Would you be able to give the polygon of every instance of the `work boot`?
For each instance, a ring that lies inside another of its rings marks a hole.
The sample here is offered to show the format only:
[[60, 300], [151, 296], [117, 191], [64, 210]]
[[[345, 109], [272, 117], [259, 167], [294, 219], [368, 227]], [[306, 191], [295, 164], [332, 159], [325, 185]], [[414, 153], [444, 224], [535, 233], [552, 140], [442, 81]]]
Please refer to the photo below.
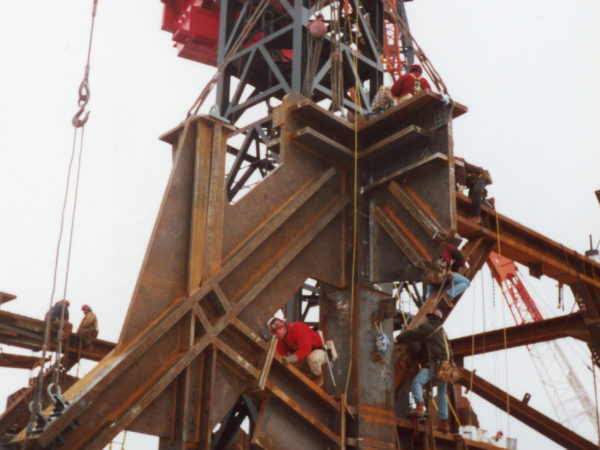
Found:
[[441, 419], [440, 422], [436, 428], [436, 430], [441, 431], [439, 432], [449, 433], [449, 424], [448, 419]]
[[411, 417], [422, 418], [425, 416], [425, 411], [424, 406], [425, 406], [424, 402], [417, 402], [416, 404], [416, 408], [411, 410], [407, 415]]
[[324, 376], [322, 373], [319, 375], [314, 375], [311, 377], [314, 383], [318, 385], [319, 387], [323, 387], [324, 383]]
[[336, 350], [335, 345], [333, 340], [329, 340], [326, 342], [328, 349], [329, 353], [330, 361], [333, 362], [337, 360], [338, 354]]

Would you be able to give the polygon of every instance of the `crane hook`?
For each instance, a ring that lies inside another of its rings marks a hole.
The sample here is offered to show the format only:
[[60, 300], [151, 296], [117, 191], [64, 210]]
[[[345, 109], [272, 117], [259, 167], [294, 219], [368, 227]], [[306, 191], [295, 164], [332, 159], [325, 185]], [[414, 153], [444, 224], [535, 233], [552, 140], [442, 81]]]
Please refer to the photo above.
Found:
[[83, 117], [81, 117], [90, 98], [90, 92], [87, 77], [83, 79], [80, 85], [78, 93], [79, 95], [78, 102], [79, 108], [77, 112], [72, 119], [72, 124], [76, 129], [85, 125], [89, 117], [90, 111], [87, 111]]
[[73, 117], [72, 119], [72, 123], [75, 128], [78, 128], [84, 126], [87, 121], [89, 117], [90, 111], [87, 111], [83, 118], [80, 118], [84, 111], [84, 106], [81, 106], [77, 112]]

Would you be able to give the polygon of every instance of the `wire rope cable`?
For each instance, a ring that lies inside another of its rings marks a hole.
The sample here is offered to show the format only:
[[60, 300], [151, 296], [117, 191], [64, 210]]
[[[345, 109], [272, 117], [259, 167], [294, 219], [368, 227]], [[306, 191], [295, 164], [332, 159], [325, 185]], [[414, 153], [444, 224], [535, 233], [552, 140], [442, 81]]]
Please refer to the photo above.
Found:
[[[358, 232], [357, 228], [358, 224], [358, 128], [358, 115], [357, 111], [360, 110], [360, 96], [355, 98], [358, 102], [357, 109], [354, 114], [354, 140], [353, 197], [353, 245], [351, 271], [351, 296], [350, 319], [351, 326], [350, 339], [350, 355], [344, 394], [347, 395], [348, 388], [350, 383], [354, 354], [353, 348], [354, 344], [353, 331], [356, 295], [356, 279], [357, 252]], [[355, 77], [355, 91], [358, 91], [357, 57], [355, 48], [351, 45], [353, 49], [353, 66]], [[352, 44], [352, 25], [350, 17], [348, 19], [349, 34]], [[356, 14], [358, 23], [358, 0], [357, 1]]]
[[[63, 299], [66, 298], [70, 260], [75, 221], [75, 215], [80, 177], [81, 159], [83, 144], [84, 127], [89, 117], [90, 111], [84, 112], [90, 98], [89, 79], [92, 46], [98, 0], [93, 0], [90, 31], [87, 49], [87, 54], [83, 80], [80, 84], [78, 92], [79, 97], [77, 103], [79, 107], [71, 122], [74, 128], [71, 153], [68, 166], [63, 203], [61, 211], [61, 217], [57, 242], [48, 312], [45, 318], [44, 338], [39, 363], [40, 369], [35, 382], [33, 400], [30, 406], [31, 415], [26, 428], [25, 438], [21, 447], [26, 448], [28, 438], [33, 430], [34, 422], [43, 418], [41, 407], [41, 397], [43, 381], [45, 374], [44, 366], [49, 348], [51, 321], [51, 311], [56, 290], [61, 247], [65, 223], [65, 218], [69, 196], [73, 165], [77, 146], [77, 130], [81, 127], [80, 147], [75, 185], [75, 199], [73, 205], [68, 247], [67, 263], [63, 293]], [[62, 304], [57, 340], [57, 349], [55, 362], [52, 366], [54, 382], [58, 385], [58, 377], [60, 369], [59, 361], [62, 350], [63, 335], [65, 312], [65, 303]]]

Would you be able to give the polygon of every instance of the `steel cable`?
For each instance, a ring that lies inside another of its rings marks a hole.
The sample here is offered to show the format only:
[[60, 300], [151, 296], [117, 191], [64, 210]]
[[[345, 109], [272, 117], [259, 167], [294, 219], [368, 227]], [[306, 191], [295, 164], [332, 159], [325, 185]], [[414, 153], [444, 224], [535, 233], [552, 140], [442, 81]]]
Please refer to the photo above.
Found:
[[[72, 119], [72, 123], [74, 127], [72, 148], [69, 162], [59, 230], [59, 235], [56, 249], [51, 292], [48, 311], [45, 318], [44, 338], [42, 346], [42, 353], [40, 357], [40, 368], [35, 384], [33, 400], [31, 406], [31, 416], [26, 427], [25, 439], [22, 444], [22, 448], [26, 448], [28, 438], [33, 429], [36, 414], [42, 414], [41, 405], [41, 396], [44, 374], [44, 366], [49, 346], [51, 310], [56, 289], [58, 269], [66, 211], [69, 194], [74, 156], [76, 151], [77, 129], [82, 128], [79, 157], [75, 187], [75, 199], [73, 207], [68, 252], [63, 300], [66, 296], [73, 232], [75, 221], [76, 202], [80, 175], [81, 157], [83, 149], [83, 129], [89, 117], [89, 110], [82, 119], [81, 116], [90, 98], [89, 81], [90, 63], [94, 29], [98, 0], [93, 1], [92, 15], [84, 77], [79, 87], [78, 111]], [[57, 339], [57, 354], [54, 366], [54, 382], [58, 382], [59, 360], [62, 351], [62, 338], [64, 322], [65, 303], [62, 308]]]

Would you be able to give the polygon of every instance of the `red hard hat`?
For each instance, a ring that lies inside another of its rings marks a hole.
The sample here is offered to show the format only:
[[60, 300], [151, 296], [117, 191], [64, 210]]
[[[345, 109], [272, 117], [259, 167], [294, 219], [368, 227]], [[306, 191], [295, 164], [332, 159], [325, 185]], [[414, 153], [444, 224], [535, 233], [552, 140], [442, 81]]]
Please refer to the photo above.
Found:
[[442, 312], [438, 309], [434, 309], [434, 310], [426, 314], [428, 316], [432, 316], [436, 317], [440, 319], [442, 319]]
[[69, 301], [65, 299], [65, 303], [68, 308], [70, 306], [70, 302]]
[[422, 67], [418, 64], [413, 64], [408, 67], [408, 71], [409, 73], [419, 71], [417, 72], [422, 72]]
[[91, 309], [87, 304], [85, 304], [81, 307], [82, 311], [87, 311], [85, 310]]

